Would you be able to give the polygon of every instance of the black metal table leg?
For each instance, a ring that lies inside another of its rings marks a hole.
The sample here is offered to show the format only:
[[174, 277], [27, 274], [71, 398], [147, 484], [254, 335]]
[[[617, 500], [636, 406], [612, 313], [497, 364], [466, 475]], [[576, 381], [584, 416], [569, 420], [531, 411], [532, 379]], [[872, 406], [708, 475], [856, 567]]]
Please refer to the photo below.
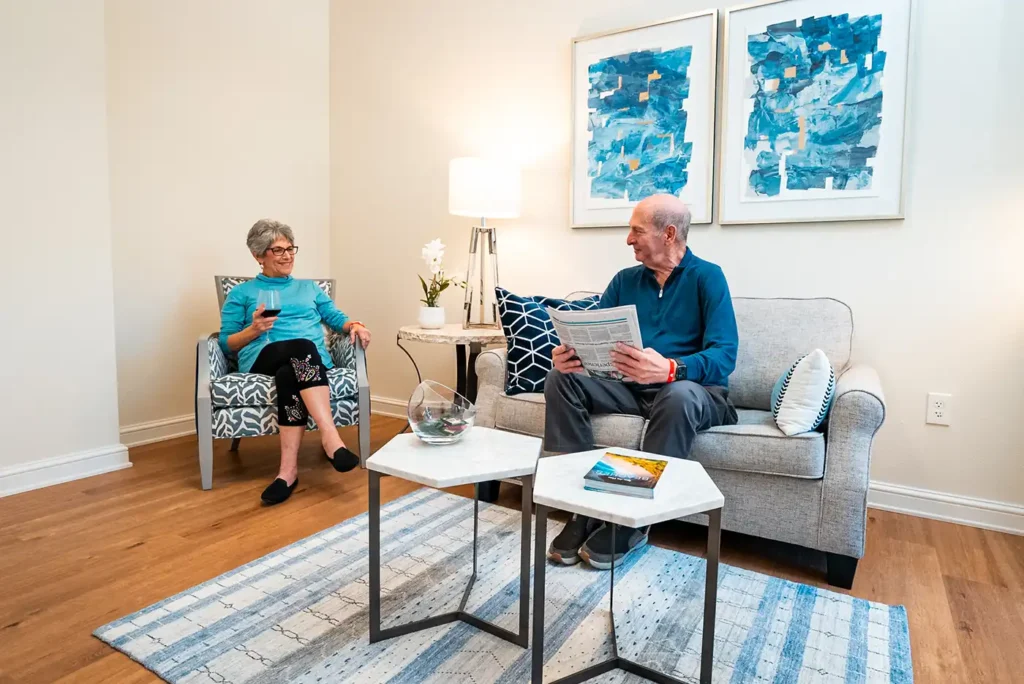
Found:
[[457, 393], [465, 397], [472, 402], [476, 399], [468, 396], [467, 379], [467, 372], [466, 345], [456, 344], [456, 364], [457, 378], [456, 389]]
[[535, 521], [534, 583], [533, 600], [533, 643], [531, 667], [531, 683], [536, 684], [541, 684], [543, 680], [544, 650], [544, 629], [546, 550], [546, 529], [548, 508], [538, 503], [536, 506]]
[[482, 350], [481, 344], [472, 342], [469, 346], [469, 353], [467, 361], [466, 374], [466, 398], [475, 403], [478, 395], [478, 378], [475, 368], [476, 362]]
[[370, 644], [456, 621], [462, 621], [500, 638], [526, 648], [529, 642], [528, 625], [529, 618], [530, 504], [532, 497], [533, 476], [522, 476], [523, 498], [520, 579], [520, 616], [518, 633], [512, 632], [465, 611], [466, 606], [477, 575], [479, 514], [479, 484], [475, 485], [473, 544], [473, 571], [465, 589], [459, 607], [456, 611], [439, 615], [384, 629], [381, 628], [380, 530], [380, 473], [369, 469], [369, 573], [370, 595], [369, 600]]
[[[720, 539], [721, 507], [708, 512], [708, 545], [700, 677], [701, 684], [711, 684], [712, 678], [713, 653]], [[531, 684], [543, 684], [544, 646], [544, 608], [545, 594], [544, 579], [546, 563], [546, 529], [547, 507], [537, 504], [534, 568], [534, 600], [533, 649], [531, 667]], [[614, 617], [615, 562], [611, 566], [609, 600], [612, 643], [612, 658], [559, 679], [550, 684], [578, 684], [615, 669], [620, 669], [660, 684], [684, 684], [681, 680], [620, 656], [618, 651]], [[610, 522], [612, 531], [611, 547], [615, 548], [617, 525]]]
[[707, 512], [708, 518], [708, 531], [706, 573], [705, 598], [703, 621], [700, 680], [701, 684], [710, 684], [712, 680], [714, 640], [718, 581], [721, 528], [721, 517], [722, 509], [718, 508]]
[[[458, 376], [461, 382], [465, 382], [456, 390], [470, 401], [475, 403], [478, 395], [478, 378], [475, 368], [476, 362], [482, 350], [482, 345], [478, 343], [472, 343], [468, 345], [457, 345], [457, 362], [459, 369], [465, 368], [465, 374]], [[500, 492], [501, 481], [488, 481], [480, 483], [479, 500], [489, 503], [497, 502]], [[468, 359], [464, 358], [468, 347]]]

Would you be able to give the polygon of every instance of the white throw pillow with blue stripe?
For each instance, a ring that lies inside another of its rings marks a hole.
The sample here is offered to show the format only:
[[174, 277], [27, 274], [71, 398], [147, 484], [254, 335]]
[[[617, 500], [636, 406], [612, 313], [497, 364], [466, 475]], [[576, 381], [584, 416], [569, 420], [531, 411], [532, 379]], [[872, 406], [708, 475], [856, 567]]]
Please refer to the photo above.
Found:
[[794, 363], [779, 379], [774, 386], [771, 399], [772, 412], [779, 429], [785, 434], [790, 436], [814, 430], [825, 420], [834, 398], [835, 390], [835, 373], [825, 353], [821, 349], [816, 349]]

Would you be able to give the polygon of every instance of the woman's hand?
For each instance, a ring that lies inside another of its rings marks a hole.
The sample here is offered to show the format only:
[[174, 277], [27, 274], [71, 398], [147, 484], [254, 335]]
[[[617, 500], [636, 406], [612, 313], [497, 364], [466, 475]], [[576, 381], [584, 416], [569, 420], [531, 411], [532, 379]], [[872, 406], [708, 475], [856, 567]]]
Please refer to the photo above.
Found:
[[254, 312], [251, 327], [257, 335], [261, 335], [271, 329], [276, 321], [277, 317], [262, 317], [266, 305], [260, 304]]
[[253, 315], [252, 322], [249, 326], [229, 336], [226, 341], [228, 347], [231, 351], [236, 352], [259, 338], [273, 327], [277, 317], [262, 317], [265, 308], [264, 304], [260, 304], [255, 311]]
[[369, 346], [371, 339], [371, 333], [366, 327], [359, 323], [354, 323], [349, 326], [348, 334], [349, 334], [350, 343], [354, 345], [357, 338], [361, 346], [365, 349]]

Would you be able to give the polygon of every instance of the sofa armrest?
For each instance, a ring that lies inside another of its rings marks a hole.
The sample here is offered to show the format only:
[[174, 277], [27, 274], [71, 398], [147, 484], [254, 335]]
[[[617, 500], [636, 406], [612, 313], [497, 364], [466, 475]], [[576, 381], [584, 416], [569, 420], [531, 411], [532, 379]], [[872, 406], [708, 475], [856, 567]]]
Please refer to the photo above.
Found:
[[826, 441], [827, 446], [822, 494], [821, 519], [819, 527], [819, 549], [857, 558], [863, 557], [866, 534], [866, 512], [870, 473], [871, 450], [874, 437], [884, 422], [886, 410], [883, 392], [878, 374], [874, 369], [862, 365], [851, 367], [840, 376], [836, 388], [836, 395], [829, 419]]
[[478, 378], [478, 388], [476, 402], [477, 414], [475, 424], [485, 427], [493, 428], [495, 424], [495, 412], [497, 399], [504, 390], [506, 366], [506, 349], [498, 349], [486, 350], [478, 356], [475, 365]]

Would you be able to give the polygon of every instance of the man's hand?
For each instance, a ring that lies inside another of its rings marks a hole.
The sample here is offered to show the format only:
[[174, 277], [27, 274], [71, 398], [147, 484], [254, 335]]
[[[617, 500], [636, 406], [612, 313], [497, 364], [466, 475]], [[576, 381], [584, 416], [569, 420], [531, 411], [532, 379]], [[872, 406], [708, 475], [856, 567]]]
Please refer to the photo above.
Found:
[[552, 358], [554, 369], [564, 374], [577, 373], [583, 373], [583, 368], [582, 363], [578, 358], [574, 349], [565, 345], [559, 345], [552, 351]]
[[651, 348], [642, 351], [619, 342], [610, 354], [614, 367], [628, 380], [641, 384], [651, 384], [667, 382], [671, 366], [670, 361]]
[[276, 321], [278, 317], [263, 317], [263, 313], [266, 305], [260, 304], [254, 312], [251, 327], [258, 337], [271, 329]]

